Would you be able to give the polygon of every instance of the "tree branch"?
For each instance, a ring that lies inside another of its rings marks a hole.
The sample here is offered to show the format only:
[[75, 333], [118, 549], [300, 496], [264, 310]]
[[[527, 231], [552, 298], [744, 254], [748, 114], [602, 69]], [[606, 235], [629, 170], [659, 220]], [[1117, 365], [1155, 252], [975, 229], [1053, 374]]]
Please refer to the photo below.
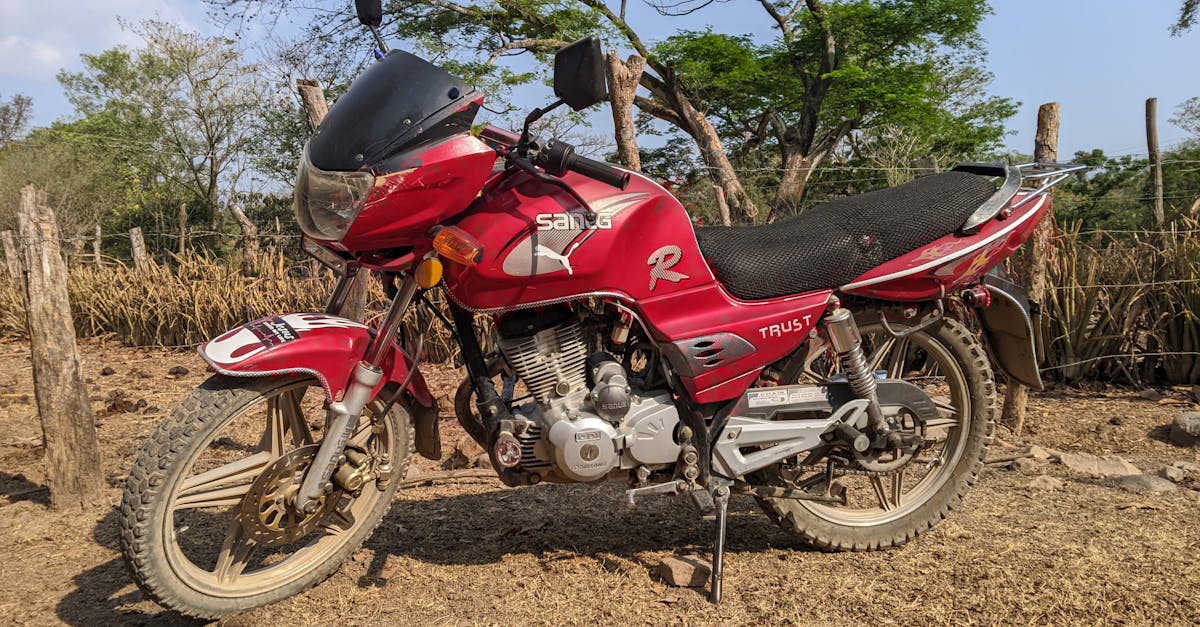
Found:
[[643, 111], [657, 118], [672, 124], [679, 128], [683, 128], [683, 122], [681, 118], [667, 107], [662, 104], [642, 96], [635, 96], [634, 103]]
[[504, 44], [492, 52], [489, 57], [486, 64], [490, 67], [505, 52], [515, 50], [522, 50], [535, 51], [539, 49], [556, 49], [565, 46], [568, 42], [556, 39], [548, 39], [529, 38], [511, 41]]

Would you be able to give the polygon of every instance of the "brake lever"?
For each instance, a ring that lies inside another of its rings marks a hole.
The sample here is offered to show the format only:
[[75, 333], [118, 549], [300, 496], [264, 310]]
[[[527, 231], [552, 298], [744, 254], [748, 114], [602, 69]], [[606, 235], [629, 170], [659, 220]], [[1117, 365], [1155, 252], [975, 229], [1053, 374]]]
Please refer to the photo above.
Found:
[[508, 162], [538, 180], [558, 187], [563, 190], [580, 205], [584, 212], [588, 224], [595, 223], [597, 215], [587, 202], [569, 185], [565, 181], [538, 170], [530, 159], [510, 154], [507, 158]]

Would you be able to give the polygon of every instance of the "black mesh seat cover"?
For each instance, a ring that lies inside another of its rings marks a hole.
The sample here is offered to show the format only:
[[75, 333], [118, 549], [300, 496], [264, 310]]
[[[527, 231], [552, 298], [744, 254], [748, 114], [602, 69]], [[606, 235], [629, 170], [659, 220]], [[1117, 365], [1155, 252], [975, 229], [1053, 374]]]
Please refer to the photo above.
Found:
[[771, 225], [739, 227], [703, 227], [695, 229], [700, 249], [719, 281], [736, 297], [747, 300], [764, 299], [843, 285], [874, 267], [930, 243], [960, 227], [997, 189], [991, 178], [962, 172], [950, 172], [924, 177], [910, 183], [837, 200], [811, 208], [803, 214]]

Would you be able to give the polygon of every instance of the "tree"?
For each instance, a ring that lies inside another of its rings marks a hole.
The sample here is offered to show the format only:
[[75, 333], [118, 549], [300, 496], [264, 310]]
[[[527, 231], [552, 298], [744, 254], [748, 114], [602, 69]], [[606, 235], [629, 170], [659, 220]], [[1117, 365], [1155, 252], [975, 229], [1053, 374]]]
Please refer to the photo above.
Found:
[[25, 131], [28, 124], [32, 109], [32, 99], [21, 94], [15, 94], [7, 100], [0, 99], [0, 148], [21, 137]]
[[1181, 4], [1179, 17], [1175, 24], [1170, 28], [1171, 35], [1177, 37], [1181, 36], [1192, 28], [1200, 15], [1200, 0], [1182, 0]]
[[83, 55], [85, 69], [76, 73], [61, 72], [59, 78], [69, 98], [85, 119], [115, 119], [124, 133], [137, 135], [127, 140], [132, 147], [139, 141], [147, 151], [155, 152], [160, 173], [200, 198], [212, 213], [215, 228], [218, 208], [237, 192], [231, 187], [248, 165], [241, 156], [247, 153], [254, 139], [261, 92], [254, 65], [246, 63], [232, 40], [189, 32], [168, 23], [150, 20], [130, 28], [145, 41], [145, 48], [137, 50], [118, 48], [95, 55]]
[[984, 0], [949, 0], [877, 2], [824, 2], [820, 0], [799, 0], [787, 3], [760, 0], [759, 4], [771, 18], [780, 34], [778, 40], [761, 47], [749, 38], [706, 32], [685, 32], [667, 39], [656, 48], [705, 110], [720, 120], [726, 137], [745, 137], [743, 151], [771, 144], [777, 151], [781, 177], [771, 203], [771, 220], [798, 207], [809, 179], [835, 148], [855, 130], [888, 125], [927, 129], [942, 125], [941, 139], [952, 139], [952, 133], [982, 128], [983, 139], [993, 141], [1003, 134], [1000, 122], [1015, 111], [1007, 100], [986, 100], [973, 109], [955, 112], [956, 101], [991, 79], [978, 65], [983, 56], [976, 28], [988, 9]]

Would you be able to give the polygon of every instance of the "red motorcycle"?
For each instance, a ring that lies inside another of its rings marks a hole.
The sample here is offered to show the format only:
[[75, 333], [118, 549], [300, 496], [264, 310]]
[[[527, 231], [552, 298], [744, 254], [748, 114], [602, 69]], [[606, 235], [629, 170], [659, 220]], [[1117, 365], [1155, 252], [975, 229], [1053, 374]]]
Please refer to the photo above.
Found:
[[[871, 550], [897, 546], [934, 526], [957, 506], [979, 475], [993, 431], [996, 397], [993, 363], [1011, 380], [1040, 388], [1031, 308], [1023, 293], [1004, 277], [1001, 263], [1025, 241], [1050, 208], [1046, 190], [1076, 168], [1054, 164], [966, 165], [899, 186], [831, 202], [767, 227], [695, 227], [676, 198], [647, 176], [581, 157], [565, 141], [531, 138], [528, 125], [557, 105], [583, 109], [607, 99], [599, 43], [589, 38], [558, 51], [554, 64], [555, 104], [530, 114], [520, 135], [491, 126], [471, 127], [483, 98], [447, 72], [406, 52], [387, 51], [378, 35], [379, 5], [360, 1], [360, 17], [380, 41], [382, 59], [358, 78], [307, 144], [296, 183], [295, 210], [308, 249], [341, 276], [324, 312], [275, 315], [232, 329], [199, 349], [216, 374], [181, 402], [142, 448], [127, 479], [121, 511], [121, 551], [139, 587], [161, 604], [192, 616], [217, 617], [280, 601], [322, 581], [367, 539], [387, 511], [413, 452], [439, 460], [438, 408], [417, 366], [424, 336], [397, 338], [406, 311], [430, 305], [426, 293], [444, 288], [449, 312], [429, 306], [458, 340], [467, 374], [453, 402], [458, 421], [488, 454], [501, 481], [510, 486], [626, 479], [629, 505], [652, 495], [686, 495], [716, 527], [710, 599], [720, 601], [727, 504], [733, 494], [751, 495], [781, 528], [826, 550]], [[376, 329], [339, 316], [351, 286], [369, 273], [382, 277], [391, 305]], [[491, 321], [486, 343], [475, 325], [481, 315]]]

